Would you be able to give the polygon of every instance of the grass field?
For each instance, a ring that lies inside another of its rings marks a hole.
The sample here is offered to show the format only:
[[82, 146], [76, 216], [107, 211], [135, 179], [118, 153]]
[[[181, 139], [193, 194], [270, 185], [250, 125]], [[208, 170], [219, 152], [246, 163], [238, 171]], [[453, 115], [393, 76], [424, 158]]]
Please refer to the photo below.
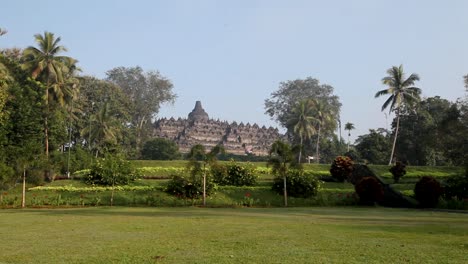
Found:
[[0, 263], [468, 263], [468, 214], [398, 209], [341, 207], [327, 208], [246, 208], [232, 209], [187, 207], [183, 208], [159, 208], [93, 207], [95, 208], [0, 210], [0, 235], [2, 239], [0, 246]]

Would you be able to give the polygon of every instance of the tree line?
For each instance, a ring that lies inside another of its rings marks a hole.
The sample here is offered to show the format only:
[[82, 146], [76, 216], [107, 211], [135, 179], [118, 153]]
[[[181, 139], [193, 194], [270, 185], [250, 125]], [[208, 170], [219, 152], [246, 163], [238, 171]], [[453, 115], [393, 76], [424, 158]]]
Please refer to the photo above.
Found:
[[34, 35], [35, 45], [23, 49], [13, 48], [0, 50], [0, 175], [2, 184], [13, 184], [15, 177], [11, 177], [23, 171], [27, 172], [31, 178], [44, 176], [48, 179], [53, 179], [54, 173], [62, 174], [88, 167], [94, 157], [100, 157], [108, 153], [122, 153], [127, 157], [138, 158], [142, 144], [150, 137], [151, 120], [155, 118], [162, 104], [173, 102], [176, 98], [171, 81], [156, 71], [145, 71], [140, 67], [118, 67], [107, 71], [105, 80], [79, 74], [78, 60], [65, 55], [67, 50], [61, 43], [61, 39], [50, 32]]

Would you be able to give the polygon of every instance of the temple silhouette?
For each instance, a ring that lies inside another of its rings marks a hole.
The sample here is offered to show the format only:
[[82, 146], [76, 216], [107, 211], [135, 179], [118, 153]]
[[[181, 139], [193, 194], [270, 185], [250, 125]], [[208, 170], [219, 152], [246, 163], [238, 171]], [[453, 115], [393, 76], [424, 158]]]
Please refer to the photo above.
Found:
[[192, 147], [197, 144], [203, 145], [208, 150], [219, 144], [223, 145], [227, 153], [239, 155], [249, 154], [260, 156], [266, 156], [273, 142], [283, 137], [276, 128], [271, 127], [267, 128], [264, 126], [260, 127], [255, 122], [254, 125], [234, 122], [230, 123], [223, 121], [211, 119], [203, 108], [201, 102], [197, 101], [194, 108], [188, 115], [188, 119], [182, 118], [174, 119], [173, 117], [160, 119], [154, 122], [153, 137], [165, 138], [173, 141], [179, 146], [179, 150], [183, 153], [189, 152]]

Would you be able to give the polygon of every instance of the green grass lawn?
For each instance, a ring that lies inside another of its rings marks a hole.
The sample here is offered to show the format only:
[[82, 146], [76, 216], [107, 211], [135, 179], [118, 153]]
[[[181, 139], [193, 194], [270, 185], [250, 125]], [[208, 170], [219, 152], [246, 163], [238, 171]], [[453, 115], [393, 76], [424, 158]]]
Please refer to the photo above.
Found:
[[305, 208], [198, 208], [194, 207], [174, 208], [160, 208], [94, 207], [90, 208], [56, 209], [12, 209], [0, 210], [0, 263], [468, 263], [468, 214], [464, 214], [400, 209], [343, 207]]

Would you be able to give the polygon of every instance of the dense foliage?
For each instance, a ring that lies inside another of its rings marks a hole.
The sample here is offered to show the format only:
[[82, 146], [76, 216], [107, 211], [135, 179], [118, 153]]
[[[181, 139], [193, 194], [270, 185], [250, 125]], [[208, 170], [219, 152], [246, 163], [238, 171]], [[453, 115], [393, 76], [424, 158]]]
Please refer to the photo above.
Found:
[[147, 141], [143, 146], [141, 153], [142, 159], [153, 160], [172, 160], [176, 159], [180, 157], [180, 153], [179, 153], [177, 144], [173, 141], [161, 138], [157, 138], [152, 140]]
[[215, 182], [220, 185], [243, 186], [252, 186], [256, 184], [258, 178], [255, 174], [255, 170], [253, 166], [249, 164], [242, 164], [231, 161], [230, 163], [225, 165], [221, 165], [217, 164], [217, 165], [211, 167], [211, 173], [213, 177]]
[[354, 162], [349, 157], [345, 156], [340, 156], [336, 157], [331, 166], [330, 171], [331, 176], [338, 181], [342, 182], [346, 180], [351, 174], [353, 170], [353, 168]]
[[[170, 194], [174, 195], [178, 197], [183, 198], [195, 199], [200, 197], [203, 193], [203, 188], [202, 179], [201, 175], [197, 174], [190, 174], [192, 175], [173, 176], [171, 180], [169, 181], [165, 191]], [[212, 194], [215, 190], [216, 185], [208, 174], [206, 177], [206, 195]]]
[[[287, 173], [286, 181], [287, 191], [288, 195], [294, 197], [306, 198], [315, 196], [318, 192], [320, 187], [320, 181], [314, 176], [309, 174], [305, 174], [303, 170], [297, 169], [290, 169]], [[272, 190], [279, 194], [283, 194], [283, 177], [275, 177], [273, 183]]]
[[441, 195], [442, 195], [443, 191], [441, 184], [436, 179], [432, 177], [424, 176], [416, 183], [414, 190], [414, 194], [416, 199], [419, 203], [421, 207], [435, 207], [437, 204]]
[[374, 177], [363, 177], [355, 186], [355, 190], [359, 197], [362, 204], [366, 204], [371, 205], [379, 202], [383, 199], [384, 195], [384, 191], [382, 186], [378, 180]]
[[401, 177], [403, 177], [406, 173], [406, 164], [400, 161], [397, 161], [394, 166], [392, 166], [389, 170], [392, 174], [394, 182], [394, 183], [398, 183]]
[[106, 185], [106, 186], [115, 185], [125, 185], [134, 180], [139, 176], [138, 172], [132, 165], [129, 161], [127, 161], [120, 157], [116, 156], [107, 155], [103, 158], [97, 159], [93, 164], [89, 172], [83, 179], [87, 184]]

